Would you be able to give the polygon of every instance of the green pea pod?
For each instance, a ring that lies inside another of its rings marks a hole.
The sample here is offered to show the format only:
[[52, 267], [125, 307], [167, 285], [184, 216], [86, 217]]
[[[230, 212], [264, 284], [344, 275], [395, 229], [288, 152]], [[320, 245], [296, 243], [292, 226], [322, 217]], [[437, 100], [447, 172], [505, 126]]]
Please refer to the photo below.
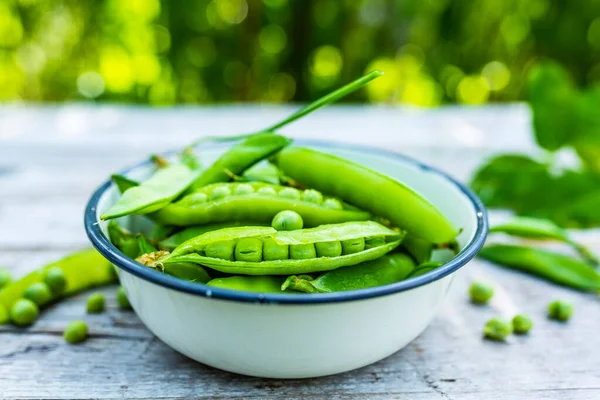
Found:
[[192, 182], [196, 179], [198, 172], [191, 170], [186, 166], [181, 164], [169, 164], [169, 165], [157, 171], [151, 178], [137, 186], [127, 190], [115, 204], [100, 217], [105, 220], [132, 214], [147, 214], [159, 210], [170, 203], [174, 199], [187, 189]]
[[404, 239], [401, 247], [414, 259], [417, 264], [422, 264], [422, 263], [430, 261], [432, 254], [434, 246], [431, 242], [413, 236], [408, 233]]
[[183, 226], [200, 225], [223, 222], [246, 220], [256, 221], [262, 224], [270, 224], [273, 217], [280, 212], [286, 210], [294, 211], [302, 216], [305, 226], [310, 227], [326, 224], [367, 220], [372, 216], [368, 213], [350, 206], [330, 197], [322, 197], [315, 201], [309, 196], [304, 195], [308, 192], [313, 195], [317, 191], [300, 191], [293, 188], [268, 184], [261, 182], [248, 182], [246, 183], [222, 183], [206, 186], [197, 191], [186, 196], [177, 202], [170, 204], [152, 215], [153, 219], [167, 225]]
[[136, 261], [151, 268], [155, 268], [164, 273], [187, 281], [199, 283], [205, 283], [211, 280], [211, 278], [207, 271], [199, 265], [191, 263], [177, 263], [161, 264], [159, 265], [155, 263], [156, 259], [164, 256], [169, 253], [162, 251], [156, 251], [158, 252], [144, 254], [137, 258]]
[[109, 239], [113, 245], [126, 255], [131, 258], [139, 257], [139, 245], [138, 241], [134, 235], [130, 232], [119, 225], [115, 220], [110, 220], [107, 227]]
[[591, 251], [584, 246], [573, 241], [569, 238], [567, 232], [549, 220], [527, 217], [517, 217], [505, 223], [493, 226], [489, 231], [491, 233], [497, 232], [519, 237], [541, 240], [554, 240], [566, 243], [573, 247], [582, 257], [595, 266], [599, 265], [600, 263]]
[[244, 172], [242, 176], [242, 180], [249, 181], [256, 181], [269, 183], [275, 185], [281, 185], [280, 172], [278, 168], [274, 165], [270, 163], [266, 164], [258, 164], [250, 168]]
[[480, 257], [505, 267], [518, 270], [552, 281], [561, 285], [584, 291], [600, 291], [600, 274], [586, 263], [565, 255], [544, 250], [512, 245], [493, 244], [485, 246], [479, 253]]
[[432, 261], [428, 261], [421, 264], [416, 267], [406, 278], [407, 279], [422, 275], [434, 270], [440, 267], [444, 263]]
[[60, 260], [47, 265], [37, 270], [30, 273], [22, 278], [11, 283], [3, 288], [0, 292], [0, 308], [4, 307], [8, 311], [16, 301], [22, 298], [25, 291], [33, 284], [43, 282], [48, 271], [54, 268], [60, 268], [66, 279], [66, 287], [59, 297], [67, 297], [79, 292], [95, 287], [111, 284], [117, 282], [117, 278], [113, 266], [94, 249], [89, 249], [74, 253]]
[[152, 242], [156, 242], [164, 240], [174, 233], [178, 228], [171, 226], [167, 226], [159, 223], [155, 223], [148, 237]]
[[209, 184], [220, 182], [226, 182], [231, 180], [231, 174], [239, 175], [247, 169], [262, 160], [270, 156], [291, 143], [291, 140], [282, 136], [272, 133], [267, 133], [249, 137], [243, 142], [232, 147], [228, 150], [211, 166], [204, 171], [193, 183], [193, 188], [200, 188]]
[[171, 251], [186, 241], [210, 231], [218, 230], [224, 228], [246, 226], [261, 226], [261, 224], [259, 223], [247, 221], [233, 221], [229, 222], [197, 226], [192, 226], [174, 234], [163, 240], [158, 243], [158, 247], [163, 250], [167, 250]]
[[180, 155], [180, 159], [182, 163], [188, 166], [192, 170], [199, 170], [202, 168], [202, 164], [200, 160], [194, 152], [192, 147], [186, 147]]
[[234, 290], [265, 293], [281, 293], [282, 289], [281, 287], [286, 277], [274, 276], [230, 276], [232, 277], [217, 278], [212, 280], [207, 283], [208, 286], [216, 287]]
[[[208, 232], [185, 242], [179, 246], [170, 254], [151, 254], [144, 264], [149, 266], [164, 265], [169, 263], [190, 262], [200, 264], [225, 273], [251, 275], [286, 275], [325, 271], [369, 261], [380, 257], [397, 247], [400, 243], [404, 234], [392, 230], [372, 221], [329, 225], [311, 229], [291, 231], [277, 231], [270, 227], [235, 227]], [[367, 248], [365, 238], [374, 245]], [[350, 242], [360, 244], [360, 247], [350, 246]], [[335, 244], [339, 246], [318, 246], [322, 244]], [[384, 239], [375, 241], [370, 238]]]
[[[303, 185], [338, 197], [374, 214], [388, 219], [394, 225], [421, 239], [434, 243], [444, 243], [452, 241], [459, 232], [448, 219], [433, 205], [409, 187], [392, 178], [351, 161], [306, 148], [289, 147], [276, 154], [276, 163], [285, 175], [290, 177]], [[396, 204], [402, 206], [390, 206]]]
[[122, 175], [117, 174], [113, 174], [112, 176], [111, 174], [111, 179], [121, 194], [125, 192], [127, 190], [133, 187], [139, 186], [139, 182], [130, 179]]
[[136, 235], [138, 245], [139, 249], [138, 255], [140, 255], [152, 253], [157, 251], [157, 249], [148, 239], [144, 234], [141, 233]]
[[298, 276], [294, 275], [287, 278], [281, 287], [282, 290], [291, 289], [309, 293], [323, 293], [356, 290], [372, 287], [385, 285], [397, 282], [406, 278], [411, 272], [415, 268], [415, 264], [409, 256], [401, 253], [395, 253], [386, 255], [374, 260], [351, 266], [330, 271], [313, 280], [308, 277]]

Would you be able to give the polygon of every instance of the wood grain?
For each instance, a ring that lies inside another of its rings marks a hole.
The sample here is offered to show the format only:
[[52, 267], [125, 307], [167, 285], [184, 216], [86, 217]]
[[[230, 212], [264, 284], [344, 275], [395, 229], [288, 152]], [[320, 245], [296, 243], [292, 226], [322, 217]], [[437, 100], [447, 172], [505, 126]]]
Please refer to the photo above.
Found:
[[[196, 363], [168, 348], [148, 331], [133, 313], [116, 309], [113, 287], [101, 289], [107, 295], [108, 311], [102, 315], [85, 316], [85, 293], [48, 309], [34, 326], [26, 330], [0, 325], [0, 399], [167, 399], [190, 398], [215, 399], [588, 399], [600, 399], [600, 341], [597, 297], [577, 293], [476, 260], [460, 271], [442, 311], [424, 333], [406, 348], [379, 363], [345, 374], [309, 380], [267, 380], [231, 374]], [[292, 108], [255, 106], [150, 110], [142, 108], [100, 107], [74, 106], [37, 108], [17, 106], [0, 106], [0, 263], [18, 276], [88, 244], [82, 225], [82, 210], [92, 190], [111, 173], [135, 162], [147, 154], [177, 147], [203, 134], [223, 134], [256, 129], [287, 114]], [[534, 149], [528, 128], [529, 115], [522, 105], [464, 110], [452, 107], [429, 111], [384, 107], [332, 107], [285, 129], [291, 136], [329, 139], [392, 149], [437, 166], [464, 181], [484, 158], [503, 151], [530, 152]], [[511, 316], [520, 310], [533, 316], [536, 326], [529, 337], [512, 337], [508, 344], [481, 340], [481, 329], [486, 320], [497, 315]], [[472, 279], [488, 279], [497, 286], [497, 294], [489, 307], [472, 306], [465, 295], [469, 283]], [[545, 305], [556, 297], [575, 302], [575, 317], [566, 325], [545, 319]], [[68, 322], [79, 317], [89, 321], [91, 339], [80, 345], [67, 345], [60, 335]], [[599, 251], [600, 235], [596, 232], [581, 235]]]

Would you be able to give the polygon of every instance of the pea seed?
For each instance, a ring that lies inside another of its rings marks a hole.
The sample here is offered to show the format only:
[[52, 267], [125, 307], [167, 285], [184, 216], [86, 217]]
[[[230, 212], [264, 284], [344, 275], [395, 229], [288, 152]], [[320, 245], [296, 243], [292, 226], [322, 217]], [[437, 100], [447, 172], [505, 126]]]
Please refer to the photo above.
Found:
[[342, 250], [342, 254], [346, 255], [347, 254], [352, 254], [360, 252], [364, 250], [365, 248], [365, 242], [364, 238], [355, 238], [357, 239], [353, 239], [341, 241]]
[[253, 193], [254, 191], [253, 187], [249, 184], [240, 184], [235, 187], [234, 192], [235, 195], [245, 195]]
[[12, 281], [12, 277], [10, 273], [5, 269], [1, 267], [0, 268], [0, 289], [8, 284]]
[[316, 250], [318, 257], [337, 257], [342, 255], [342, 245], [340, 241], [333, 241], [331, 242], [318, 242], [315, 244]]
[[262, 250], [263, 244], [261, 240], [256, 238], [243, 238], [238, 241], [235, 247], [235, 257], [236, 261], [258, 262], [262, 261], [263, 256], [263, 252]]
[[286, 187], [279, 192], [279, 196], [292, 199], [299, 199], [300, 197], [300, 191], [294, 188], [288, 187]]
[[512, 323], [513, 332], [516, 334], [527, 334], [531, 329], [533, 325], [531, 318], [526, 315], [522, 314], [518, 314], [513, 318]]
[[210, 198], [211, 200], [215, 200], [223, 198], [228, 196], [231, 194], [231, 190], [228, 187], [224, 186], [219, 186], [212, 190], [210, 194]]
[[208, 201], [208, 197], [205, 193], [199, 192], [188, 195], [184, 198], [186, 204], [191, 204], [189, 205], [198, 204], [202, 204], [207, 202]]
[[386, 242], [384, 237], [380, 236], [375, 236], [377, 237], [366, 238], [365, 241], [365, 250], [378, 247], [385, 245]]
[[282, 260], [289, 259], [289, 245], [281, 245], [276, 243], [275, 240], [271, 238], [266, 238], [263, 243], [263, 258], [265, 261], [278, 260]]
[[20, 299], [15, 302], [11, 308], [10, 313], [11, 320], [18, 326], [26, 326], [30, 325], [38, 318], [39, 314], [39, 309], [37, 305], [32, 301], [28, 299]]
[[486, 323], [484, 327], [484, 336], [490, 340], [503, 341], [512, 333], [512, 324], [508, 321], [501, 318], [493, 318]]
[[480, 282], [475, 282], [471, 284], [469, 290], [469, 294], [472, 302], [476, 304], [484, 304], [488, 303], [493, 296], [494, 290], [492, 286], [488, 284]]
[[219, 241], [208, 244], [205, 249], [205, 253], [207, 257], [222, 259], [231, 261], [235, 260], [234, 256], [235, 240], [222, 240], [224, 241]]
[[313, 189], [306, 189], [303, 193], [301, 198], [305, 201], [317, 204], [321, 204], [323, 201], [323, 195], [319, 192]]
[[332, 198], [327, 198], [323, 203], [323, 207], [329, 209], [341, 209], [343, 208], [341, 203], [339, 200]]
[[127, 296], [123, 287], [119, 287], [117, 290], [116, 295], [116, 299], [119, 306], [119, 308], [124, 309], [132, 309], [132, 308]]
[[101, 293], [93, 293], [88, 297], [87, 302], [87, 313], [102, 313], [105, 309], [105, 296]]
[[66, 341], [71, 344], [76, 344], [82, 342], [87, 338], [88, 330], [87, 324], [83, 321], [78, 320], [70, 322], [64, 332], [63, 336]]
[[548, 318], [564, 322], [570, 319], [573, 314], [574, 310], [572, 303], [560, 300], [555, 300], [548, 305]]
[[61, 295], [65, 289], [67, 285], [66, 279], [64, 273], [60, 267], [51, 267], [47, 272], [45, 276], [44, 281], [48, 286], [51, 292], [55, 296]]
[[285, 231], [298, 230], [303, 228], [303, 220], [300, 214], [296, 212], [289, 210], [285, 210], [278, 213], [273, 217], [272, 224], [273, 228], [279, 231]]
[[272, 196], [276, 195], [276, 191], [271, 187], [262, 187], [256, 192], [262, 195], [267, 195]]
[[316, 258], [316, 252], [315, 245], [311, 243], [307, 244], [290, 245], [290, 259], [307, 259]]
[[37, 282], [28, 287], [23, 293], [23, 297], [32, 301], [39, 306], [43, 306], [51, 300], [52, 296], [49, 286], [42, 282]]

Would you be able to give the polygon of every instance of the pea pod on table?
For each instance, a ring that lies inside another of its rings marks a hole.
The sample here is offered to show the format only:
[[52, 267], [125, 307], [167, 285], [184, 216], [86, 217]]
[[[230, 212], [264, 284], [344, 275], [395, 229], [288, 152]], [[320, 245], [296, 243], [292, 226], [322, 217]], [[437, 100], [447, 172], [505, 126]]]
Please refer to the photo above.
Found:
[[293, 275], [287, 278], [281, 287], [282, 290], [291, 289], [308, 293], [323, 293], [356, 290], [395, 283], [404, 279], [408, 276], [415, 267], [415, 263], [408, 255], [400, 253], [395, 253], [386, 255], [374, 260], [351, 266], [337, 269], [327, 272], [315, 279], [310, 279], [310, 277]]
[[287, 210], [295, 211], [302, 216], [305, 226], [312, 227], [324, 224], [338, 223], [350, 221], [363, 221], [371, 218], [369, 213], [348, 205], [335, 198], [324, 196], [314, 190], [301, 191], [294, 188], [269, 184], [262, 182], [249, 182], [245, 183], [219, 183], [204, 187], [163, 208], [152, 216], [163, 224], [180, 226], [201, 225], [221, 222], [247, 220], [268, 224], [277, 213]]
[[243, 227], [227, 228], [210, 232], [189, 240], [178, 247], [172, 252], [145, 264], [150, 265], [166, 265], [170, 263], [190, 262], [206, 266], [225, 273], [249, 275], [283, 275], [300, 274], [330, 270], [376, 259], [388, 253], [399, 245], [405, 233], [394, 231], [372, 221], [362, 221], [328, 225], [324, 225], [314, 228], [291, 231], [277, 231], [270, 227]]
[[375, 215], [386, 218], [394, 225], [421, 239], [437, 244], [450, 242], [454, 240], [458, 233], [457, 228], [432, 204], [409, 187], [390, 177], [348, 160], [307, 148], [289, 147], [276, 154], [275, 161], [283, 173], [303, 185], [340, 198]]
[[487, 245], [479, 252], [478, 256], [497, 264], [541, 277], [559, 284], [583, 291], [600, 291], [600, 274], [586, 263], [572, 257], [544, 250], [512, 245], [493, 244]]

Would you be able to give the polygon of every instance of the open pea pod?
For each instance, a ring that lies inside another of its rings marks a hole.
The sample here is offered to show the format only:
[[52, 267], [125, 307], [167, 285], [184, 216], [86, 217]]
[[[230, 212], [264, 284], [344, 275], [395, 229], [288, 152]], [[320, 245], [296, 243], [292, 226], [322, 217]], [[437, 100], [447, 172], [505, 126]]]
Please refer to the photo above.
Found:
[[185, 242], [168, 255], [157, 257], [152, 262], [157, 265], [181, 262], [190, 262], [200, 264], [225, 273], [248, 275], [287, 275], [326, 271], [357, 264], [379, 258], [400, 245], [404, 233], [394, 231], [373, 221], [363, 221], [329, 225], [311, 229], [279, 232], [269, 227], [235, 227], [209, 232]]
[[395, 226], [407, 231], [412, 235], [435, 244], [451, 242], [458, 234], [457, 228], [432, 204], [408, 186], [388, 176], [348, 160], [307, 148], [295, 147], [287, 147], [276, 155], [275, 162], [286, 176], [290, 177], [302, 185], [336, 196], [378, 216], [386, 218]]
[[270, 184], [262, 182], [253, 182], [235, 183], [219, 183], [206, 186], [161, 209], [152, 215], [153, 219], [167, 225], [186, 226], [245, 220], [269, 224], [274, 216], [281, 211], [290, 210], [297, 212], [302, 216], [305, 226], [312, 227], [324, 224], [338, 223], [352, 221], [363, 221], [372, 217], [369, 213], [348, 205], [333, 197], [323, 196], [320, 192], [311, 189], [303, 191], [294, 188]]
[[184, 229], [158, 242], [158, 247], [163, 250], [171, 251], [188, 240], [201, 235], [207, 232], [217, 230], [224, 228], [246, 226], [261, 226], [260, 223], [248, 221], [233, 221], [229, 222], [219, 223], [205, 225], [193, 226]]
[[119, 200], [102, 215], [101, 219], [106, 220], [120, 217], [132, 214], [147, 214], [159, 210], [167, 205], [188, 188], [197, 177], [199, 172], [191, 169], [185, 165], [181, 164], [170, 164], [165, 167], [160, 169], [149, 179], [143, 182], [138, 186], [131, 187], [123, 193]]
[[357, 290], [372, 287], [385, 285], [397, 282], [406, 278], [415, 269], [415, 263], [408, 255], [399, 253], [385, 255], [377, 259], [327, 272], [315, 279], [312, 279], [308, 276], [299, 276], [293, 275], [287, 278], [281, 287], [281, 290], [291, 289], [308, 293], [324, 293]]

